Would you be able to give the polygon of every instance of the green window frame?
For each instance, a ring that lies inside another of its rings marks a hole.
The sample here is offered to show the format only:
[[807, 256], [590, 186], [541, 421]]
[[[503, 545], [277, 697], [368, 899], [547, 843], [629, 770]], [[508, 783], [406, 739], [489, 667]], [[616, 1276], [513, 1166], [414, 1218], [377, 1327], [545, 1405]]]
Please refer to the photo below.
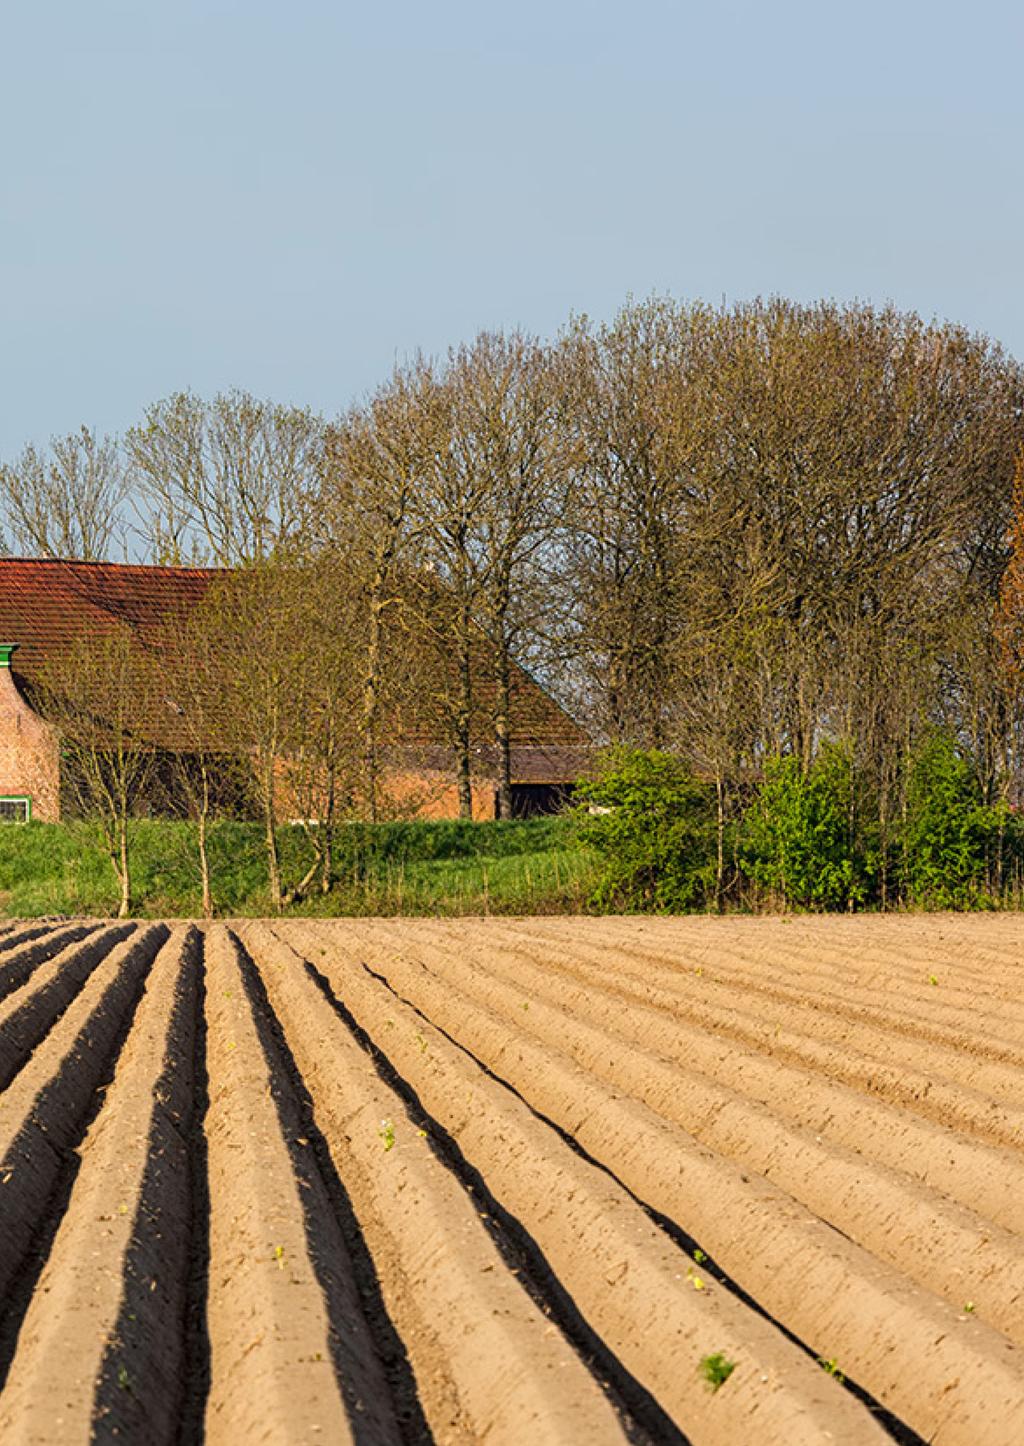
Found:
[[[24, 795], [0, 795], [0, 824], [9, 823], [26, 823], [31, 821], [32, 811], [32, 801], [30, 796]], [[22, 807], [22, 816], [17, 816], [18, 806]]]

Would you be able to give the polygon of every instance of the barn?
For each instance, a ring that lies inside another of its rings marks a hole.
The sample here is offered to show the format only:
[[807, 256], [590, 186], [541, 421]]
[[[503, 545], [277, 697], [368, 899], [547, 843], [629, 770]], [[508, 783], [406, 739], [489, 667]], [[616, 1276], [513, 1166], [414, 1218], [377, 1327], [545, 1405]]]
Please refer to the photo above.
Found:
[[[43, 670], [83, 636], [96, 636], [126, 624], [144, 640], [198, 604], [220, 572], [213, 569], [39, 559], [0, 558], [0, 821], [55, 821], [61, 817], [61, 774], [59, 742], [53, 725], [47, 720], [39, 686]], [[512, 744], [513, 815], [553, 811], [588, 765], [592, 747], [588, 735], [533, 678], [519, 668], [513, 680]], [[411, 747], [396, 741], [391, 766], [402, 791], [415, 800], [419, 816], [441, 818], [458, 816], [453, 754], [443, 738], [421, 735]], [[485, 730], [474, 741], [473, 815], [481, 819], [495, 816], [497, 757]], [[167, 655], [168, 692], [173, 694], [173, 669], [188, 666], [187, 657]]]

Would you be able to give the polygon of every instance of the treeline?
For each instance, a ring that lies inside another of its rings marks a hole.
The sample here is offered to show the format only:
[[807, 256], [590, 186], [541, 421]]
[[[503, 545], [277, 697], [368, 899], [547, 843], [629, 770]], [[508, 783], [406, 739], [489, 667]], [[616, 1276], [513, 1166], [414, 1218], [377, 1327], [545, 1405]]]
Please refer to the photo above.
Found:
[[[373, 817], [382, 809], [380, 751], [392, 709], [428, 696], [450, 744], [464, 814], [470, 811], [474, 731], [485, 725], [499, 759], [499, 796], [506, 812], [513, 661], [527, 665], [602, 742], [667, 752], [711, 791], [714, 825], [712, 900], [725, 903], [739, 878], [729, 843], [763, 781], [786, 770], [805, 784], [838, 749], [850, 768], [849, 814], [876, 863], [869, 895], [885, 906], [907, 895], [893, 861], [905, 850], [917, 759], [938, 730], [971, 772], [984, 807], [1016, 806], [1022, 744], [1018, 624], [1024, 592], [1024, 506], [1014, 513], [1014, 468], [1024, 437], [1022, 368], [985, 337], [885, 308], [763, 301], [723, 310], [657, 299], [628, 305], [607, 325], [576, 319], [551, 344], [517, 333], [483, 335], [439, 360], [416, 359], [335, 420], [235, 393], [206, 401], [187, 393], [159, 402], [120, 440], [82, 433], [24, 453], [0, 471], [0, 495], [7, 543], [14, 551], [90, 558], [116, 554], [302, 576], [303, 586], [279, 625], [268, 606], [225, 619], [241, 656], [248, 630], [277, 631], [322, 660], [297, 672], [322, 681], [305, 709], [352, 739], [346, 808]], [[299, 632], [292, 625], [305, 597], [316, 600]]]

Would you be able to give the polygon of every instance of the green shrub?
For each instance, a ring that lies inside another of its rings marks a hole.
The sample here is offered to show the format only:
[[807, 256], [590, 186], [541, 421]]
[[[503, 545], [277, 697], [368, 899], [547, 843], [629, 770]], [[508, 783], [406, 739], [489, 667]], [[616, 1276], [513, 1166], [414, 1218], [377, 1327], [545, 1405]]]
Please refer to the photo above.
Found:
[[663, 752], [618, 748], [606, 753], [598, 775], [577, 787], [579, 836], [582, 842], [596, 851], [601, 861], [601, 872], [593, 901], [598, 907], [631, 910], [684, 911], [705, 906], [714, 888], [714, 853], [715, 843], [713, 797], [710, 788], [696, 779], [683, 763]]
[[846, 909], [866, 896], [865, 862], [857, 847], [852, 821], [853, 772], [847, 750], [835, 745], [826, 745], [806, 773], [794, 757], [775, 758], [766, 764], [761, 788], [744, 821], [742, 859], [744, 871], [755, 884], [789, 904], [811, 909]]
[[991, 905], [987, 882], [989, 856], [995, 840], [1016, 832], [1016, 822], [1003, 806], [986, 806], [976, 771], [947, 732], [938, 729], [926, 737], [915, 752], [908, 772], [906, 816], [901, 840], [904, 891], [911, 902], [925, 907], [960, 909]]

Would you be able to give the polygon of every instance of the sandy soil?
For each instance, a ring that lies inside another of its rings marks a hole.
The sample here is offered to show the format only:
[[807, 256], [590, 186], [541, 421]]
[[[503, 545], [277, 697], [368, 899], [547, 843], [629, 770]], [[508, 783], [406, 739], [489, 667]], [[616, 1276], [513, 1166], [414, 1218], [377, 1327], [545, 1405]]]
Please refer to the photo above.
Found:
[[[643, 1443], [1019, 1443], [1024, 1437], [1024, 968], [1020, 917], [937, 918], [275, 921], [199, 925], [6, 924], [0, 928], [0, 1441], [38, 1446], [95, 1440], [149, 1443]], [[729, 1364], [712, 1390], [708, 1360]]]

